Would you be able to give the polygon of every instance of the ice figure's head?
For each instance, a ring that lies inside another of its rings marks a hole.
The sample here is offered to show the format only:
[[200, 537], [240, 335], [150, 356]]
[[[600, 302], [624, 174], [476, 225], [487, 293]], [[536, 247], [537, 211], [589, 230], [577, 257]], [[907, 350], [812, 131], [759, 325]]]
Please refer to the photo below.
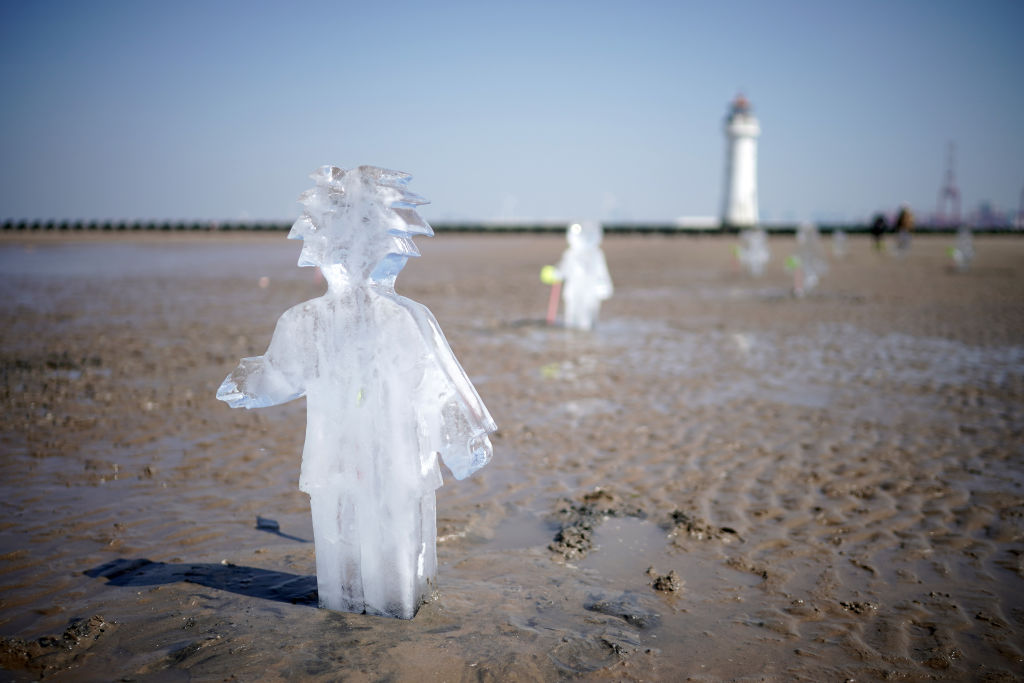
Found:
[[568, 226], [567, 231], [567, 241], [571, 247], [581, 247], [596, 246], [600, 245], [603, 235], [603, 230], [601, 224], [594, 221], [582, 221]]
[[817, 225], [807, 222], [799, 224], [796, 237], [799, 244], [808, 244], [814, 241], [818, 238], [818, 234]]
[[406, 173], [369, 166], [346, 170], [333, 166], [323, 166], [309, 176], [316, 182], [315, 187], [303, 193], [299, 200], [304, 206], [303, 214], [293, 225], [287, 238], [303, 240], [298, 266], [338, 267], [351, 279], [389, 280], [395, 277], [409, 258], [420, 254], [412, 240], [413, 235], [432, 235], [433, 231], [415, 209], [427, 201], [404, 188], [412, 176]]

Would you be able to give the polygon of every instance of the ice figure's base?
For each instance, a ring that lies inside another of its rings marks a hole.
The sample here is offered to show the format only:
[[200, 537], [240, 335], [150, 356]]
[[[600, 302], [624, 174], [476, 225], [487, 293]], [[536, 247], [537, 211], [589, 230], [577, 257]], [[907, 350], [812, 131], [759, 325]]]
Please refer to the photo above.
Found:
[[436, 571], [436, 520], [434, 491], [419, 498], [369, 502], [368, 498], [357, 504], [353, 495], [343, 496], [319, 491], [311, 495], [319, 606], [335, 611], [408, 619], [412, 619], [421, 605], [428, 601], [433, 591]]
[[429, 595], [423, 597], [419, 602], [410, 608], [397, 603], [386, 606], [382, 609], [376, 609], [363, 602], [354, 601], [335, 595], [328, 599], [321, 598], [318, 605], [321, 609], [356, 614], [364, 614], [372, 616], [412, 620], [416, 615], [420, 607], [429, 601]]
[[601, 301], [598, 299], [586, 300], [588, 301], [566, 300], [566, 311], [564, 321], [564, 326], [569, 329], [588, 331], [592, 329], [598, 319]]

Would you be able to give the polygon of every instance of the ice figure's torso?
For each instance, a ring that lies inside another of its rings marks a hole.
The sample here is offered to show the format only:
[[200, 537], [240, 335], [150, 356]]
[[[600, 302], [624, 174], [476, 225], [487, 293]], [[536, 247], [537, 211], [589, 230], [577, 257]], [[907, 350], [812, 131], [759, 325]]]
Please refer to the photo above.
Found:
[[752, 275], [757, 276], [761, 275], [765, 266], [770, 259], [770, 253], [765, 232], [760, 228], [744, 231], [741, 238], [743, 245], [740, 249], [739, 254], [740, 262], [744, 264]]
[[452, 401], [455, 393], [416, 317], [431, 316], [423, 306], [391, 293], [382, 293], [368, 286], [341, 295], [332, 292], [294, 307], [283, 315], [274, 339], [289, 347], [282, 371], [302, 378], [307, 400], [307, 427], [299, 487], [308, 493], [326, 486], [336, 491], [369, 488], [375, 490], [389, 489], [414, 495], [434, 489], [442, 483], [435, 453], [444, 449], [442, 408]]
[[607, 299], [611, 293], [611, 282], [603, 252], [599, 246], [574, 246], [565, 251], [559, 264], [559, 268], [565, 281], [566, 296], [576, 296], [601, 300]]
[[563, 297], [565, 304], [565, 323], [567, 327], [579, 329], [591, 329], [597, 316], [601, 301], [609, 298], [612, 292], [612, 284], [603, 252], [598, 245], [581, 244], [572, 246], [564, 252], [558, 268], [564, 280]]
[[798, 233], [798, 254], [804, 278], [804, 288], [809, 291], [819, 282], [821, 278], [828, 270], [828, 263], [820, 239], [818, 231], [812, 228], [802, 228]]
[[973, 238], [970, 227], [964, 226], [958, 230], [956, 244], [953, 255], [956, 265], [965, 270], [970, 264], [974, 256]]

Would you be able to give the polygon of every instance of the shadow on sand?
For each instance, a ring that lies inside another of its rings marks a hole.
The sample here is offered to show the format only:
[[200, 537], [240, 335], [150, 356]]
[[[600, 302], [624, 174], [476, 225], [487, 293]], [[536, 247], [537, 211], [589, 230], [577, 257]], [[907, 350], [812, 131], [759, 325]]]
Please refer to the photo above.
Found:
[[300, 605], [317, 606], [318, 600], [316, 577], [298, 575], [250, 567], [227, 564], [176, 564], [151, 561], [147, 559], [131, 559], [121, 558], [82, 572], [87, 576], [107, 579], [107, 584], [115, 586], [148, 586], [184, 582], [197, 584], [246, 596]]

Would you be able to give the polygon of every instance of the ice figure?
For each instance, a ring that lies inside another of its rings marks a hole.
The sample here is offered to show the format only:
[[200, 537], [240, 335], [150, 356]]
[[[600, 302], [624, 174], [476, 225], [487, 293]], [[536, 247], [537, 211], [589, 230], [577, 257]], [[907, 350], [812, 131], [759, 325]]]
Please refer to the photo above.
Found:
[[796, 237], [798, 247], [796, 256], [790, 263], [794, 276], [794, 293], [798, 296], [802, 296], [815, 288], [821, 277], [829, 270], [817, 227], [810, 223], [803, 223], [798, 228]]
[[845, 258], [847, 251], [847, 235], [845, 231], [840, 229], [835, 229], [832, 234], [832, 250], [833, 256], [839, 259]]
[[299, 198], [305, 209], [287, 237], [304, 241], [298, 265], [320, 267], [328, 286], [325, 295], [293, 307], [281, 315], [265, 355], [243, 360], [218, 389], [217, 397], [233, 407], [258, 408], [307, 396], [307, 426], [299, 486], [310, 496], [320, 605], [329, 609], [410, 618], [431, 593], [436, 571], [435, 489], [442, 484], [438, 453], [457, 480], [468, 476], [490, 461], [492, 449], [488, 434], [497, 428], [427, 307], [395, 293], [395, 278], [410, 257], [420, 255], [411, 236], [434, 234], [415, 208], [426, 201], [404, 189], [410, 175], [368, 166], [347, 171], [326, 165], [311, 175], [317, 184]]
[[562, 293], [565, 306], [565, 327], [583, 330], [590, 330], [596, 321], [602, 301], [608, 299], [613, 292], [613, 286], [601, 246], [603, 230], [600, 224], [592, 221], [571, 224], [567, 229], [568, 248], [564, 252], [556, 269], [555, 276], [564, 282]]
[[768, 245], [766, 232], [762, 227], [745, 230], [741, 233], [741, 244], [737, 250], [737, 258], [752, 276], [759, 277], [763, 272], [765, 266], [770, 259], [770, 251]]
[[963, 271], [968, 270], [973, 259], [974, 255], [974, 250], [972, 232], [969, 225], [963, 225], [958, 228], [956, 245], [950, 249], [950, 254], [957, 269]]

